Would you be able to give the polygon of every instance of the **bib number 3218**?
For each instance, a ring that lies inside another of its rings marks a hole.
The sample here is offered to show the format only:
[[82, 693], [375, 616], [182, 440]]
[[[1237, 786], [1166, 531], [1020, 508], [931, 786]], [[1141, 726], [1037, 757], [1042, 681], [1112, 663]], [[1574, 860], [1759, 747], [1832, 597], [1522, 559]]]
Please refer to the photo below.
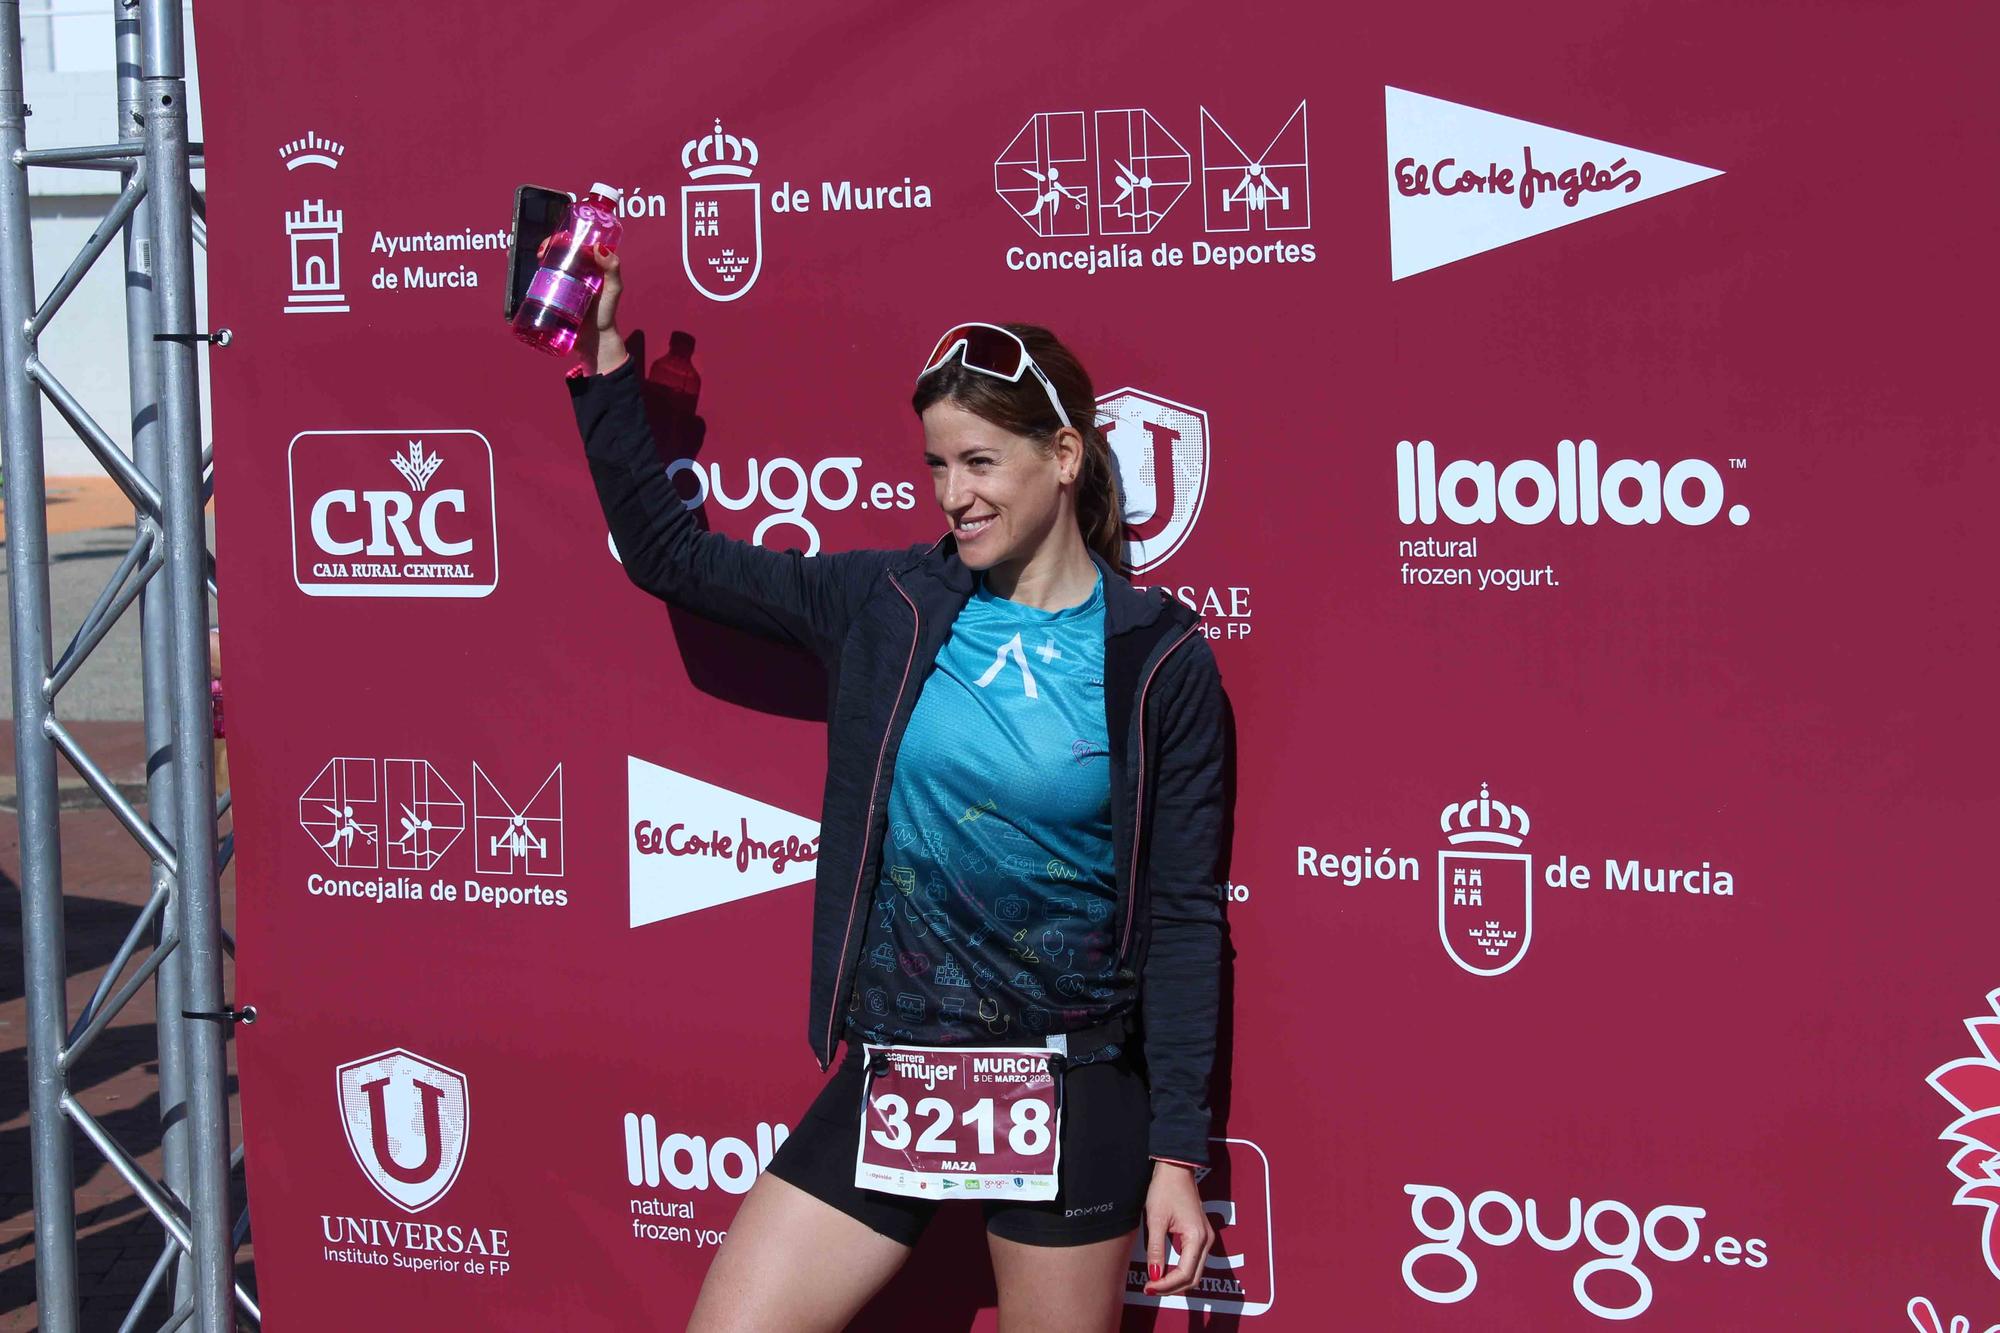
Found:
[[1059, 1075], [1046, 1048], [924, 1048], [869, 1045], [865, 1049], [864, 1090], [855, 1179], [858, 1187], [927, 1199], [966, 1196], [1047, 1201], [1057, 1196], [1060, 1135]]

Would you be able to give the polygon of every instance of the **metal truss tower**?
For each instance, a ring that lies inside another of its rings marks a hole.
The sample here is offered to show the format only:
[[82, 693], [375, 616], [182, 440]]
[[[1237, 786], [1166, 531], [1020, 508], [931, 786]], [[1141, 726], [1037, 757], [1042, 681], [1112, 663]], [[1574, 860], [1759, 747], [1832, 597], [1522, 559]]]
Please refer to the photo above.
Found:
[[[228, 798], [214, 799], [207, 637], [214, 578], [203, 518], [211, 461], [202, 445], [196, 344], [210, 337], [195, 330], [193, 251], [202, 203], [190, 183], [201, 149], [189, 142], [181, 0], [114, 0], [118, 143], [30, 150], [26, 138], [20, 0], [0, 0], [0, 332], [13, 701], [22, 860], [21, 880], [38, 1295], [43, 1329], [63, 1333], [79, 1328], [72, 1134], [81, 1134], [119, 1173], [166, 1232], [160, 1257], [120, 1330], [134, 1329], [163, 1286], [172, 1283], [166, 1328], [221, 1333], [260, 1317], [255, 1303], [234, 1278], [233, 1254], [247, 1231], [247, 1214], [231, 1225], [229, 1182], [242, 1155], [229, 1145], [225, 1043], [239, 1015], [223, 1003], [219, 875], [231, 851], [216, 834]], [[65, 993], [64, 903], [56, 774], [58, 755], [78, 772], [133, 837], [151, 864], [151, 895], [88, 1003], [71, 1016]], [[135, 540], [60, 655], [53, 635], [39, 398], [44, 394], [81, 437], [135, 508]], [[38, 357], [38, 338], [95, 262], [123, 237], [132, 413], [129, 453]], [[67, 1084], [71, 1070], [120, 1010], [150, 981], [155, 985], [164, 1179], [153, 1179], [80, 1104]], [[137, 604], [140, 613], [148, 794], [143, 812], [126, 799], [58, 717], [61, 692], [120, 616]], [[37, 306], [28, 172], [44, 166], [118, 171], [124, 186], [105, 218]]]

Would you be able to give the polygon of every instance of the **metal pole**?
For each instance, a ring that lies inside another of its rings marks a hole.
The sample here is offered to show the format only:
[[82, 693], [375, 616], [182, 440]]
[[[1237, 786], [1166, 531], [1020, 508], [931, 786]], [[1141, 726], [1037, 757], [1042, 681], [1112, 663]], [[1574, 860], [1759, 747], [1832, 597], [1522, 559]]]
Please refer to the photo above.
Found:
[[[155, 208], [148, 197], [139, 202], [124, 232], [128, 373], [134, 462], [156, 488], [165, 489], [158, 399], [152, 229]], [[142, 707], [148, 778], [148, 810], [151, 822], [172, 840], [178, 835], [170, 812], [177, 810], [172, 765], [172, 724], [170, 591], [157, 576], [146, 585], [140, 605]], [[155, 997], [164, 1182], [184, 1205], [190, 1196], [187, 1144], [186, 1010], [197, 1007], [186, 1002], [185, 954], [177, 947], [158, 970]], [[143, 150], [143, 48], [136, 0], [122, 0], [114, 19], [119, 141], [131, 145], [136, 159]], [[169, 907], [160, 917], [155, 939], [162, 944], [173, 931], [178, 904], [171, 900], [178, 879], [164, 864], [151, 863], [152, 887], [170, 893]], [[193, 1297], [193, 1259], [179, 1251], [172, 1259], [169, 1311]]]
[[33, 349], [27, 328], [35, 309], [28, 169], [14, 158], [26, 148], [26, 123], [19, 0], [0, 0], [0, 195], [0, 363], [4, 367], [5, 478], [15, 742], [18, 785], [30, 1130], [35, 1208], [36, 1282], [42, 1325], [52, 1333], [74, 1333], [78, 1306], [70, 1127], [62, 1109], [64, 1078], [60, 1060], [67, 1027], [63, 907], [54, 747], [44, 725], [51, 711], [42, 691], [51, 663], [48, 553], [39, 394], [25, 371]]
[[[192, 1010], [216, 1015], [224, 1008], [212, 771], [211, 705], [208, 687], [206, 553], [196, 352], [190, 341], [155, 343], [171, 656], [169, 676], [180, 934], [185, 1001]], [[163, 333], [196, 333], [183, 31], [180, 0], [142, 0], [144, 152], [150, 181], [155, 312]], [[203, 1333], [230, 1333], [234, 1320], [230, 1234], [225, 1032], [219, 1018], [185, 1023], [185, 1162], [188, 1173], [195, 1327]]]

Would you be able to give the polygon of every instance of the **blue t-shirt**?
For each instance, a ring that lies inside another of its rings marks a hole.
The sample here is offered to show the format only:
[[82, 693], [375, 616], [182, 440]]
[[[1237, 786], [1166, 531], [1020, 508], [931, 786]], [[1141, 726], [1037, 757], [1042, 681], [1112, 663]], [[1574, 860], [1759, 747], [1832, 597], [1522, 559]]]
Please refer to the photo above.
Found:
[[1108, 737], [1104, 689], [1104, 600], [1102, 576], [1085, 602], [1052, 613], [993, 596], [983, 580], [956, 619], [917, 702], [897, 757], [888, 804], [889, 831], [850, 1007], [850, 1028], [870, 1039], [937, 1044], [1035, 1044], [1044, 1034], [1092, 1026], [1129, 995], [1130, 977], [1117, 978]]

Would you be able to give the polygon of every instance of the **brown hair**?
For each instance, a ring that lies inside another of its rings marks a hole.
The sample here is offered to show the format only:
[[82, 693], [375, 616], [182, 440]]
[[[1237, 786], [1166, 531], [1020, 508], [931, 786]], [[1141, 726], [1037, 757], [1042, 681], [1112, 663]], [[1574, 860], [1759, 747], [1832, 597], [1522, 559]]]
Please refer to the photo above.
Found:
[[[1097, 425], [1096, 399], [1091, 379], [1073, 354], [1047, 328], [1012, 322], [1002, 326], [1017, 336], [1054, 386], [1065, 411], [1084, 441], [1075, 492], [1076, 516], [1084, 543], [1122, 575], [1127, 575], [1122, 499], [1108, 441]], [[968, 369], [956, 355], [949, 362], [919, 380], [911, 402], [918, 415], [937, 402], [946, 401], [988, 422], [1031, 441], [1046, 457], [1062, 425], [1041, 385], [1030, 370], [1015, 383]]]

